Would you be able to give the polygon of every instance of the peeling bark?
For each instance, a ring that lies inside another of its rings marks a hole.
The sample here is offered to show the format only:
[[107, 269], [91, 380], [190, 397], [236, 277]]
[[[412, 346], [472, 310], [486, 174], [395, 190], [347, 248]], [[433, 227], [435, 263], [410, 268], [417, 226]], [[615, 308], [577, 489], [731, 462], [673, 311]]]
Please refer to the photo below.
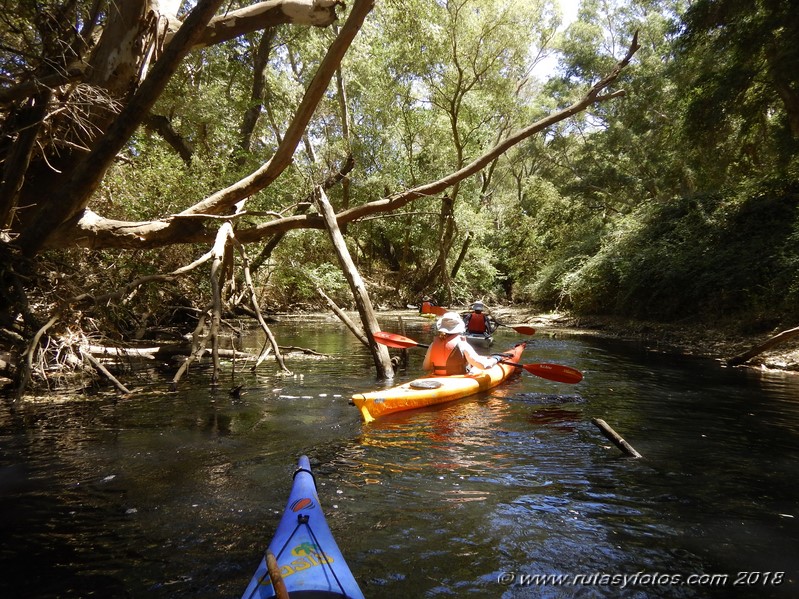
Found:
[[129, 0], [125, 2], [114, 2], [109, 4], [107, 23], [100, 40], [89, 61], [90, 68], [87, 72], [86, 83], [101, 87], [112, 94], [124, 95], [137, 87], [140, 79], [141, 69], [148, 55], [147, 49], [144, 45], [146, 38], [144, 34], [154, 26], [156, 16], [151, 10], [149, 0]]
[[[216, 44], [235, 38], [243, 34], [284, 24], [291, 24], [320, 27], [331, 26], [337, 19], [336, 9], [344, 4], [338, 0], [271, 0], [229, 12], [211, 20], [201, 36], [195, 43], [193, 49]], [[167, 35], [167, 42], [171, 39]]]

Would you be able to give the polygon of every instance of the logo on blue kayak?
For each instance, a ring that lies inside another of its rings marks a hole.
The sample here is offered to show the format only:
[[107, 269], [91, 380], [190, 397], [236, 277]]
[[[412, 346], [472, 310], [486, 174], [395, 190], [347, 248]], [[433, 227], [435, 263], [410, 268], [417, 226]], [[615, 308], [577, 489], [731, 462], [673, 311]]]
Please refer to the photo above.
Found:
[[[291, 549], [291, 555], [296, 558], [287, 563], [279, 559], [280, 570], [281, 576], [285, 578], [297, 573], [316, 567], [334, 563], [334, 558], [323, 552], [316, 544], [307, 541], [298, 545]], [[272, 582], [269, 576], [265, 576], [261, 583], [264, 586], [271, 586]]]
[[290, 504], [290, 509], [294, 512], [298, 512], [305, 509], [312, 509], [316, 506], [312, 499], [305, 497], [297, 500]]

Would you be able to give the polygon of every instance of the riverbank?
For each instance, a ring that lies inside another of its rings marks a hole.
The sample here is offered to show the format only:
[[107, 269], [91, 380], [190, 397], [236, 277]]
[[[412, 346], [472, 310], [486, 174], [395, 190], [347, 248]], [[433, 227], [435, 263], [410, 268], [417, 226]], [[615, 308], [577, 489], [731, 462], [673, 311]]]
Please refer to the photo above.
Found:
[[[632, 320], [605, 316], [574, 316], [564, 313], [540, 313], [526, 309], [502, 307], [492, 310], [493, 315], [502, 322], [517, 324], [528, 324], [546, 330], [568, 329], [571, 334], [617, 339], [641, 344], [651, 351], [666, 353], [677, 353], [714, 359], [723, 363], [762, 344], [783, 329], [777, 329], [758, 334], [744, 334], [730, 326], [714, 328], [703, 324], [671, 324]], [[799, 335], [763, 352], [748, 361], [745, 366], [750, 367], [799, 373]]]

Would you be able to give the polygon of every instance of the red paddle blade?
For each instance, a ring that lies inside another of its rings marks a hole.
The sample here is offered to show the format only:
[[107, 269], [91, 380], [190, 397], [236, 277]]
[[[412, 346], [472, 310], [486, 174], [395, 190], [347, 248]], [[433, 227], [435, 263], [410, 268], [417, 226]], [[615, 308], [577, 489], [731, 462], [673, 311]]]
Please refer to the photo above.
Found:
[[376, 342], [390, 347], [403, 349], [420, 346], [423, 347], [427, 347], [411, 339], [397, 334], [380, 331], [376, 331], [373, 335]]
[[508, 326], [513, 329], [517, 332], [524, 335], [535, 335], [535, 328], [531, 326], [523, 325], [503, 325]]
[[538, 363], [536, 364], [527, 364], [521, 365], [525, 370], [537, 376], [550, 380], [571, 384], [575, 384], [581, 381], [583, 377], [581, 372], [573, 368], [556, 364]]

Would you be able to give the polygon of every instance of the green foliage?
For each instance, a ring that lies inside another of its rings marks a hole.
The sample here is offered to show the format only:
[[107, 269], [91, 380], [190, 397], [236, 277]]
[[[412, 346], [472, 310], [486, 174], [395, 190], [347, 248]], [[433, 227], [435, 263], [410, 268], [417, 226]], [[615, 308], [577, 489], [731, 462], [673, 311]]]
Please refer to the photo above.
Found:
[[265, 303], [273, 309], [301, 309], [320, 304], [319, 288], [340, 306], [351, 306], [352, 296], [345, 278], [336, 261], [329, 241], [324, 231], [304, 231], [287, 236], [279, 247], [265, 273], [259, 273], [259, 282]]
[[[582, 1], [578, 21], [556, 38], [561, 60], [557, 75], [542, 85], [529, 72], [535, 54], [549, 44], [556, 28], [550, 2], [471, 0], [456, 2], [378, 2], [341, 66], [350, 114], [351, 137], [344, 139], [341, 113], [333, 86], [316, 112], [291, 165], [274, 185], [248, 200], [247, 210], [287, 214], [352, 151], [356, 164], [346, 196], [340, 185], [328, 191], [334, 207], [357, 206], [447, 175], [477, 157], [507, 134], [578, 99], [625, 54], [635, 31], [642, 46], [615, 86], [626, 95], [598, 104], [508, 152], [483, 172], [448, 191], [455, 201], [455, 234], [447, 260], [450, 269], [468, 234], [471, 243], [451, 287], [454, 302], [480, 297], [495, 303], [505, 300], [574, 310], [666, 319], [757, 314], [766, 319], [787, 315], [799, 299], [799, 239], [794, 181], [799, 177], [797, 133], [791, 130], [791, 105], [780, 80], [797, 89], [796, 18], [787, 0], [753, 4], [738, 0], [655, 0]], [[264, 98], [252, 98], [255, 59], [264, 33], [256, 33], [191, 53], [154, 108], [193, 149], [188, 165], [160, 135], [142, 128], [105, 179], [92, 207], [108, 217], [142, 220], [174, 214], [254, 171], [271, 158], [334, 32], [322, 29], [287, 27], [275, 31], [264, 76]], [[422, 198], [393, 213], [352, 223], [345, 229], [350, 251], [376, 297], [401, 305], [445, 283], [429, 276], [439, 254], [441, 197]], [[273, 307], [321, 306], [317, 286], [344, 307], [352, 297], [323, 231], [290, 231], [256, 277], [263, 299]], [[190, 246], [140, 254], [103, 253], [99, 258], [110, 285], [187, 264], [207, 249]], [[120, 330], [134, 328], [137, 311], [151, 301], [167, 305], [207, 301], [207, 272], [202, 269], [171, 290], [147, 291], [119, 309]], [[248, 145], [242, 138], [243, 115], [258, 103], [263, 105]], [[100, 286], [104, 281], [93, 272], [86, 283]]]
[[104, 180], [97, 206], [106, 217], [135, 220], [146, 220], [157, 214], [169, 215], [179, 212], [211, 192], [218, 183], [218, 171], [225, 168], [225, 161], [219, 161], [214, 165], [197, 160], [188, 168], [178, 156], [161, 142], [148, 135], [136, 139], [132, 145], [132, 152], [139, 154], [134, 161], [116, 164]]
[[513, 300], [531, 302], [541, 305], [557, 305], [564, 285], [564, 278], [568, 276], [574, 266], [576, 257], [592, 254], [599, 245], [602, 226], [601, 215], [591, 210], [583, 203], [561, 195], [555, 185], [540, 176], [532, 176], [526, 182], [521, 203], [511, 204], [504, 216], [504, 222], [507, 232], [501, 239], [501, 253], [504, 257], [503, 266], [513, 287]]
[[[453, 301], [467, 303], [476, 298], [482, 298], [487, 301], [495, 302], [503, 297], [499, 279], [498, 258], [495, 246], [498, 232], [493, 221], [494, 213], [487, 210], [477, 211], [465, 201], [460, 203], [456, 213], [459, 232], [452, 253], [458, 255], [469, 233], [469, 249], [462, 262], [452, 283]], [[451, 260], [454, 266], [455, 257]]]
[[572, 308], [580, 312], [597, 312], [670, 320], [693, 317], [725, 319], [744, 314], [770, 319], [787, 317], [793, 312], [796, 300], [796, 281], [799, 277], [799, 246], [795, 243], [799, 219], [799, 184], [788, 185], [777, 183], [744, 190], [737, 195], [706, 195], [682, 198], [666, 204], [645, 206], [616, 223], [616, 234], [604, 238], [601, 249], [574, 269], [562, 289]]
[[268, 305], [272, 308], [292, 310], [298, 310], [319, 305], [320, 301], [320, 296], [317, 289], [321, 290], [338, 304], [343, 307], [352, 307], [352, 295], [345, 279], [340, 270], [333, 264], [324, 262], [311, 265], [292, 263], [279, 264], [271, 273], [268, 283], [264, 288], [264, 294]]
[[794, 42], [799, 36], [799, 19], [794, 3], [787, 0], [754, 3], [743, 0], [699, 0], [686, 11], [677, 45], [678, 71], [673, 75], [681, 87], [685, 100], [680, 112], [684, 128], [693, 137], [696, 147], [692, 155], [708, 172], [719, 172], [719, 167], [712, 164], [720, 159], [726, 180], [740, 180], [744, 177], [760, 177], [765, 170], [786, 174], [795, 173], [799, 142], [799, 52]]
[[[514, 155], [522, 172], [530, 168], [522, 193], [507, 194], [500, 222], [512, 222], [500, 246], [500, 270], [508, 275], [514, 300], [537, 303], [541, 307], [563, 307], [579, 312], [673, 319], [697, 315], [720, 318], [747, 313], [770, 318], [786, 317], [796, 296], [795, 196], [786, 182], [796, 180], [796, 136], [787, 135], [777, 93], [763, 86], [749, 88], [732, 110], [716, 110], [721, 97], [707, 99], [708, 110], [716, 113], [692, 121], [687, 107], [698, 90], [687, 92], [686, 81], [698, 82], [722, 95], [725, 89], [715, 77], [741, 68], [743, 57], [701, 44], [694, 55], [674, 53], [675, 21], [683, 9], [682, 3], [622, 2], [607, 4], [583, 2], [580, 21], [571, 27], [562, 40], [562, 77], [549, 83], [547, 89], [564, 104], [570, 102], [622, 55], [634, 30], [643, 46], [620, 79], [627, 94], [623, 100], [605, 103], [555, 128], [544, 145], [529, 145]], [[771, 117], [765, 117], [762, 106], [770, 105]]]
[[453, 285], [453, 297], [455, 302], [467, 303], [475, 298], [482, 298], [487, 301], [495, 302], [502, 298], [501, 290], [498, 286], [498, 270], [496, 266], [497, 256], [489, 249], [478, 244], [474, 250], [470, 251], [461, 266]]

